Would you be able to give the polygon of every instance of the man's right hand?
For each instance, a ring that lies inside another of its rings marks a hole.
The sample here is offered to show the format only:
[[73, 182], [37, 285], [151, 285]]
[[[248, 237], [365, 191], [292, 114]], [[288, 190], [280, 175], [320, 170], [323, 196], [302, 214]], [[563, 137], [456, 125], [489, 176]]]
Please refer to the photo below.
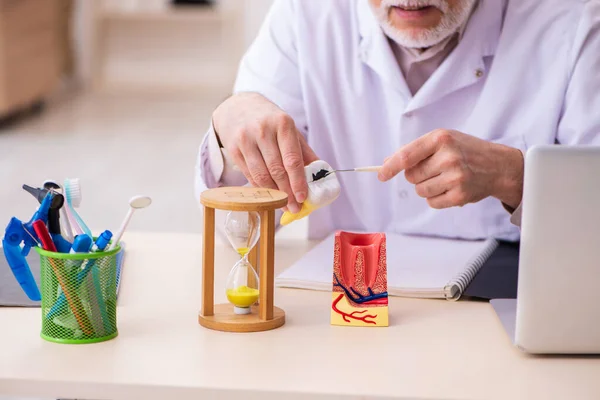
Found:
[[297, 213], [308, 194], [308, 185], [305, 177], [304, 166], [318, 159], [316, 155], [306, 142], [302, 134], [298, 131], [292, 118], [273, 103], [257, 93], [240, 93], [231, 97], [221, 104], [213, 113], [213, 122], [216, 133], [226, 151], [239, 169], [253, 186], [282, 190], [288, 194], [288, 208], [290, 212]]

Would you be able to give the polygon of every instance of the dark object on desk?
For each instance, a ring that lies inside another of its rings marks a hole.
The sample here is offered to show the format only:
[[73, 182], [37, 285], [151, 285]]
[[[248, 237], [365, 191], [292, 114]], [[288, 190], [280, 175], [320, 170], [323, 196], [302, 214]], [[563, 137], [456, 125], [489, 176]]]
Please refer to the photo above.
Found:
[[[15, 278], [0, 247], [0, 307], [8, 306], [17, 307], [39, 307], [42, 303], [38, 301], [33, 301], [29, 299]], [[40, 258], [37, 252], [32, 248], [26, 258], [37, 285], [39, 288], [41, 284], [40, 275]]]
[[519, 254], [520, 244], [511, 242], [500, 242], [498, 247], [491, 256], [485, 263], [467, 288], [464, 294], [466, 296], [489, 300], [499, 298], [506, 298], [515, 299], [517, 294]]
[[0, 130], [7, 129], [15, 126], [24, 121], [40, 116], [45, 110], [46, 104], [44, 100], [39, 100], [30, 105], [26, 105], [21, 108], [15, 109], [9, 112], [4, 114], [0, 114]]

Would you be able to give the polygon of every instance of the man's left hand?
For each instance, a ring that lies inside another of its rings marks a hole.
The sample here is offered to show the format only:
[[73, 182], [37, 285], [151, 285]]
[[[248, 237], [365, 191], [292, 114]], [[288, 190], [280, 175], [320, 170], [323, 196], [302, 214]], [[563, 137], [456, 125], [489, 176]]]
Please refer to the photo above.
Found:
[[379, 173], [379, 179], [385, 182], [404, 170], [407, 181], [415, 185], [417, 194], [426, 199], [430, 207], [438, 209], [474, 203], [490, 196], [497, 198], [507, 206], [514, 209], [521, 203], [522, 195], [524, 162], [522, 152], [515, 148], [493, 143], [456, 131], [439, 129], [431, 132], [408, 144], [386, 159]]

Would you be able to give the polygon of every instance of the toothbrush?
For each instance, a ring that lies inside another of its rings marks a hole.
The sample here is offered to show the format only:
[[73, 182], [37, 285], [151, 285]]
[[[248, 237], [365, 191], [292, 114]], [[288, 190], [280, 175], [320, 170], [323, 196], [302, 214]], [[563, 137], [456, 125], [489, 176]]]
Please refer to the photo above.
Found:
[[75, 207], [79, 207], [82, 199], [81, 190], [79, 179], [65, 179], [64, 185], [65, 197], [67, 201], [66, 207], [66, 211], [77, 233], [80, 234], [84, 233], [93, 238], [91, 231], [84, 222], [75, 209]]
[[135, 196], [130, 199], [129, 203], [130, 207], [127, 214], [116, 235], [115, 234], [115, 239], [111, 244], [109, 251], [116, 248], [120, 240], [126, 229], [133, 214], [136, 209], [140, 209], [148, 207], [152, 201], [150, 197], [146, 196]]

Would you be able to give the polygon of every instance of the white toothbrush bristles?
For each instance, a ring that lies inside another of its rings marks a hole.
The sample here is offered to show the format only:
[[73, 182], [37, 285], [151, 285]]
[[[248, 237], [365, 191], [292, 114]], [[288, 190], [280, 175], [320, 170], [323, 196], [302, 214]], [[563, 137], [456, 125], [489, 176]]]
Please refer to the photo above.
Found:
[[67, 179], [69, 185], [65, 185], [73, 207], [78, 208], [80, 207], [82, 199], [82, 195], [80, 182], [79, 178], [74, 178], [72, 179]]

